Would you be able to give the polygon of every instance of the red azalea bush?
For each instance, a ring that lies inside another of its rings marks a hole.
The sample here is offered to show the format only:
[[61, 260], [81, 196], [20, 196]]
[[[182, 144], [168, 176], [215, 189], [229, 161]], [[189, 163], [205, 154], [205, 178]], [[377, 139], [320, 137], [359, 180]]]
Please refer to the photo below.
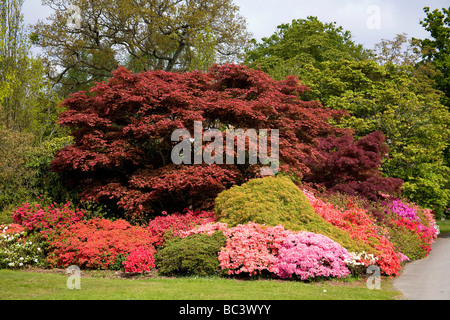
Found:
[[279, 251], [277, 263], [277, 274], [282, 278], [298, 277], [302, 280], [306, 280], [317, 277], [345, 277], [351, 273], [346, 264], [346, 261], [351, 258], [349, 252], [334, 241], [323, 235], [310, 232], [297, 232], [292, 234], [288, 235]]
[[124, 268], [126, 273], [139, 273], [148, 272], [155, 267], [155, 261], [154, 256], [155, 250], [154, 250], [140, 246], [129, 254], [123, 263]]
[[154, 248], [152, 244], [157, 240], [147, 228], [132, 226], [127, 222], [123, 220], [112, 221], [105, 219], [97, 218], [85, 221], [80, 221], [62, 230], [49, 245], [49, 254], [47, 258], [49, 264], [53, 266], [66, 267], [73, 264], [81, 268], [96, 269], [106, 269], [110, 268], [116, 264], [118, 259], [123, 258], [141, 246], [153, 253]]
[[176, 236], [180, 235], [180, 232], [185, 231], [192, 229], [199, 224], [203, 224], [216, 221], [216, 219], [213, 212], [207, 212], [198, 210], [194, 211], [186, 209], [184, 214], [179, 213], [175, 213], [170, 215], [159, 216], [150, 221], [147, 229], [157, 238], [154, 245], [159, 246], [163, 244], [165, 239], [166, 235]]
[[46, 240], [50, 240], [57, 232], [81, 220], [84, 215], [84, 211], [79, 209], [72, 208], [71, 203], [69, 202], [59, 207], [57, 204], [52, 204], [46, 207], [42, 207], [38, 202], [33, 205], [26, 203], [14, 210], [12, 214], [15, 223], [19, 224], [28, 229], [26, 230], [39, 232]]
[[346, 210], [340, 210], [335, 206], [320, 199], [315, 197], [311, 192], [304, 191], [315, 211], [327, 221], [341, 229], [347, 231], [353, 239], [366, 243], [374, 249], [373, 253], [378, 258], [377, 263], [381, 270], [388, 275], [397, 275], [401, 267], [398, 255], [397, 255], [393, 244], [382, 234], [382, 230], [377, 226], [374, 218], [367, 213], [367, 211], [356, 206], [349, 197]]

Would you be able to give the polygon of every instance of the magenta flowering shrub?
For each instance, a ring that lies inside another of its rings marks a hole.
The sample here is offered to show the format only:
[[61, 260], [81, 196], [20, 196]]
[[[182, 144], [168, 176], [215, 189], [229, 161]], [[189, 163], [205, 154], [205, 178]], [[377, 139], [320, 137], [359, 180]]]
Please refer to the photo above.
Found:
[[62, 205], [52, 204], [45, 207], [38, 203], [32, 205], [25, 203], [20, 207], [13, 211], [12, 216], [15, 223], [21, 225], [30, 231], [34, 231], [39, 232], [42, 237], [47, 240], [51, 240], [53, 236], [60, 231], [82, 220], [85, 213], [84, 210], [73, 208], [70, 202]]
[[282, 278], [289, 278], [297, 276], [302, 280], [306, 280], [320, 276], [327, 277], [345, 277], [351, 273], [345, 262], [351, 257], [348, 251], [337, 243], [324, 235], [307, 232], [302, 231], [288, 235], [279, 251], [278, 259], [276, 264], [277, 274]]
[[389, 204], [388, 208], [388, 212], [390, 212], [394, 213], [399, 216], [407, 219], [413, 222], [418, 222], [421, 220], [420, 219], [416, 211], [412, 206], [408, 206], [408, 204], [404, 203], [399, 199], [395, 199]]
[[124, 267], [126, 273], [139, 273], [148, 272], [155, 267], [155, 262], [154, 255], [155, 251], [145, 247], [141, 246], [136, 249], [130, 253], [127, 257], [122, 263]]

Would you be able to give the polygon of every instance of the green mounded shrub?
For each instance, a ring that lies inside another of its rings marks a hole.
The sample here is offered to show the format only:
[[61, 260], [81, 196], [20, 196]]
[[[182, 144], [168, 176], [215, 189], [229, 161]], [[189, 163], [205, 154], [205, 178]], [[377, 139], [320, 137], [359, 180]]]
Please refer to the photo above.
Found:
[[326, 221], [316, 213], [306, 197], [303, 193], [288, 177], [283, 176], [269, 177], [253, 179], [240, 186], [235, 186], [219, 194], [215, 201], [215, 211], [219, 221], [226, 223], [230, 228], [239, 224], [244, 224], [250, 221], [271, 226], [281, 225], [286, 229], [294, 231], [305, 231], [322, 234], [334, 240], [349, 251], [361, 252], [370, 250], [367, 245], [354, 241], [347, 232], [336, 227]]
[[174, 237], [166, 241], [163, 248], [157, 251], [155, 255], [155, 264], [156, 268], [161, 275], [173, 276], [176, 275], [195, 275], [204, 276], [218, 274], [222, 272], [219, 264], [218, 255], [219, 251], [225, 246], [226, 239], [221, 231], [216, 231], [211, 236], [204, 234], [194, 234], [184, 238]]

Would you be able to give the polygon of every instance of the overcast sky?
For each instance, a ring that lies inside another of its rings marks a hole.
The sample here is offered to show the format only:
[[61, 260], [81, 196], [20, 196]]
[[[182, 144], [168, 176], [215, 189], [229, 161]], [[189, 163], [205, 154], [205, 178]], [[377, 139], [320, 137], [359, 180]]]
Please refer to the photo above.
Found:
[[[321, 22], [335, 22], [352, 33], [354, 42], [362, 44], [369, 49], [373, 49], [374, 44], [380, 42], [381, 39], [393, 39], [396, 34], [407, 33], [410, 37], [425, 38], [429, 35], [418, 22], [425, 17], [423, 8], [427, 6], [433, 10], [449, 7], [449, 0], [364, 0], [235, 0], [234, 2], [241, 8], [240, 13], [247, 21], [249, 31], [253, 33], [254, 37], [259, 40], [263, 37], [268, 37], [276, 31], [276, 27], [283, 23], [289, 23], [294, 19], [304, 19], [310, 16], [317, 16]], [[34, 24], [38, 19], [43, 20], [51, 13], [49, 8], [41, 5], [41, 0], [25, 0], [23, 12], [26, 24]]]

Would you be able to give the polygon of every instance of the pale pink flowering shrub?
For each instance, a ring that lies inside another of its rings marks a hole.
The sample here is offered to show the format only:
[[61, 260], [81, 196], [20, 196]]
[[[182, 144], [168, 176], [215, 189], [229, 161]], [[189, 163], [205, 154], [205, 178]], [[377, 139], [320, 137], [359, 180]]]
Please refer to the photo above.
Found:
[[270, 227], [250, 222], [244, 225], [240, 225], [223, 231], [227, 239], [225, 247], [219, 253], [218, 257], [220, 265], [222, 269], [228, 269], [228, 274], [237, 274], [246, 273], [250, 275], [255, 275], [266, 271], [277, 274], [277, 258], [278, 252], [290, 231], [284, 229], [282, 226]]
[[307, 280], [318, 276], [329, 277], [343, 277], [349, 275], [350, 272], [345, 262], [351, 256], [345, 248], [341, 247], [338, 243], [323, 235], [303, 231], [288, 235], [279, 251], [276, 267], [278, 276], [282, 278], [290, 278], [297, 275], [302, 280]]

